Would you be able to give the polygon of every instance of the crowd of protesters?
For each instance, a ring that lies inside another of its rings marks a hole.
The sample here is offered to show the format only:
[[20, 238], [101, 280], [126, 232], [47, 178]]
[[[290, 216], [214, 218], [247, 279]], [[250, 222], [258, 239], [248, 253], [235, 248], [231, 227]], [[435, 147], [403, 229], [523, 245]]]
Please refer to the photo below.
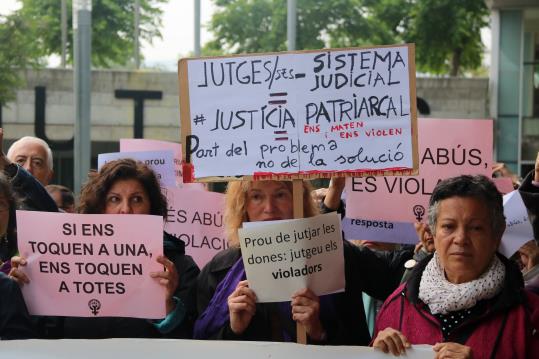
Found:
[[[229, 182], [225, 197], [225, 225], [229, 248], [219, 253], [201, 270], [185, 252], [185, 243], [167, 233], [163, 233], [164, 255], [155, 259], [165, 269], [149, 274], [166, 289], [166, 317], [160, 320], [110, 317], [90, 318], [29, 316], [19, 286], [32, 285], [32, 279], [25, 274], [26, 258], [20, 256], [17, 247], [15, 209], [88, 214], [146, 214], [166, 216], [167, 201], [152, 170], [140, 162], [128, 159], [107, 162], [98, 172], [91, 173], [80, 194], [78, 204], [69, 188], [50, 184], [53, 177], [52, 152], [45, 141], [32, 137], [24, 137], [14, 143], [5, 154], [0, 152], [0, 333], [1, 339], [54, 338], [180, 338], [271, 341], [296, 341], [296, 324], [305, 328], [308, 344], [370, 346], [398, 355], [414, 344], [431, 344], [438, 358], [530, 358], [539, 356], [539, 246], [539, 153], [534, 169], [517, 185], [533, 226], [534, 237], [511, 258], [503, 257], [498, 250], [505, 226], [502, 197], [490, 179], [483, 176], [462, 176], [446, 179], [437, 184], [430, 199], [427, 223], [415, 223], [419, 243], [415, 247], [370, 243], [343, 242], [346, 285], [344, 292], [318, 296], [308, 288], [299, 289], [287, 302], [259, 303], [246, 277], [237, 232], [244, 222], [284, 220], [293, 218], [292, 183], [284, 181], [243, 181]], [[341, 199], [345, 180], [333, 178], [328, 189], [314, 196], [309, 182], [303, 182], [303, 211], [305, 218], [335, 210], [344, 215], [345, 205]], [[0, 145], [4, 134], [0, 128]]]

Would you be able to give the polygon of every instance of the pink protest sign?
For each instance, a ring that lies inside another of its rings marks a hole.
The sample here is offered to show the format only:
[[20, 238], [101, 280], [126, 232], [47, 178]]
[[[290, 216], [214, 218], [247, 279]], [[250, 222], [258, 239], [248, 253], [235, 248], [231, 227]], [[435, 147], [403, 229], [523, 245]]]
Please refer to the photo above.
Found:
[[182, 174], [182, 157], [181, 144], [172, 142], [147, 139], [120, 139], [120, 152], [128, 152], [151, 151], [161, 151], [172, 150], [174, 155], [174, 164], [176, 180], [176, 183], [180, 185], [183, 183]]
[[223, 218], [224, 206], [224, 195], [220, 193], [206, 191], [196, 188], [167, 188], [163, 191], [167, 197], [168, 205], [168, 210], [166, 218], [165, 231], [166, 231], [184, 242], [186, 246], [186, 253], [192, 257], [200, 268], [212, 259], [215, 254], [229, 247], [224, 234]]
[[372, 177], [347, 179], [346, 191], [347, 195], [347, 217], [356, 218], [408, 222], [425, 221], [427, 215], [428, 201], [436, 184], [443, 179], [464, 174], [481, 174], [490, 177], [491, 171], [493, 139], [492, 120], [474, 120], [430, 119], [420, 118], [418, 122], [419, 156], [419, 175], [407, 177]]
[[29, 284], [22, 286], [22, 291], [30, 314], [37, 315], [95, 317], [129, 317], [153, 319], [162, 318], [166, 315], [165, 302], [165, 288], [155, 279], [150, 277], [150, 272], [163, 271], [163, 266], [156, 261], [156, 257], [163, 254], [163, 217], [144, 215], [93, 215], [71, 214], [28, 211], [17, 211], [18, 239], [20, 254], [27, 259], [28, 264], [21, 268], [31, 280]]
[[502, 177], [498, 178], [493, 178], [493, 182], [494, 182], [499, 192], [505, 195], [511, 192], [515, 189], [513, 186], [513, 182], [511, 178], [505, 177]]

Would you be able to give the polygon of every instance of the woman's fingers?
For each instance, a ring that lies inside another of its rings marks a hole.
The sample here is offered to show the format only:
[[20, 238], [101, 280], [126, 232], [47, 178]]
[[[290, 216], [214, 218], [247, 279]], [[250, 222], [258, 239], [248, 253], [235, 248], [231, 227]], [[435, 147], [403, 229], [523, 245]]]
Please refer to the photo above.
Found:
[[400, 332], [392, 328], [387, 328], [379, 332], [373, 343], [373, 347], [374, 347], [383, 351], [386, 353], [390, 352], [394, 355], [399, 355], [405, 353], [405, 350], [411, 346], [407, 338]]
[[8, 275], [11, 279], [15, 281], [21, 286], [22, 286], [31, 282], [30, 281], [27, 275], [23, 272], [17, 268], [12, 268], [9, 273]]

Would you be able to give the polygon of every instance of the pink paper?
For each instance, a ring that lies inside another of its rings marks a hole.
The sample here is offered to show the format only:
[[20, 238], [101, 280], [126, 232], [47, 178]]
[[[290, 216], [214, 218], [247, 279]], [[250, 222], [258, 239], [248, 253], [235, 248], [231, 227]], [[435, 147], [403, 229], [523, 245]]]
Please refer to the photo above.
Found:
[[347, 179], [346, 191], [347, 217], [354, 218], [410, 222], [426, 221], [429, 198], [436, 184], [443, 179], [464, 174], [481, 174], [490, 177], [491, 173], [493, 136], [492, 127], [492, 120], [459, 120], [422, 118], [418, 120], [419, 164], [419, 175], [407, 177], [372, 177]]
[[174, 165], [176, 178], [176, 182], [179, 186], [183, 183], [182, 170], [182, 155], [181, 144], [165, 141], [146, 139], [120, 139], [120, 152], [154, 151], [159, 151], [172, 150], [174, 154]]
[[228, 248], [228, 243], [224, 233], [223, 212], [224, 214], [224, 195], [220, 193], [206, 191], [196, 187], [194, 188], [168, 188], [163, 192], [166, 194], [168, 203], [168, 213], [166, 218], [165, 231], [175, 236], [186, 244], [186, 253], [192, 257], [201, 269], [208, 262], [220, 251]]
[[493, 180], [498, 190], [501, 193], [505, 195], [513, 191], [514, 189], [512, 179], [507, 177], [502, 177], [498, 178], [493, 178]]
[[27, 259], [28, 263], [25, 267], [21, 267], [30, 279], [30, 283], [21, 288], [30, 314], [37, 315], [90, 317], [114, 316], [155, 319], [164, 317], [166, 313], [165, 302], [165, 288], [155, 279], [150, 277], [150, 272], [163, 271], [163, 266], [156, 261], [157, 257], [163, 253], [163, 217], [144, 215], [90, 215], [24, 211], [17, 211], [18, 239], [20, 254]]

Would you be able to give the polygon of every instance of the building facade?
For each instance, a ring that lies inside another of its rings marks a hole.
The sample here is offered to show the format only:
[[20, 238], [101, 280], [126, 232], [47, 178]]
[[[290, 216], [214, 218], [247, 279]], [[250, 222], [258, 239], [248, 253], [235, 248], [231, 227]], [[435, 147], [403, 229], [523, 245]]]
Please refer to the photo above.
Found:
[[507, 163], [514, 172], [525, 175], [534, 165], [539, 147], [539, 0], [488, 0], [487, 3], [491, 10], [491, 20], [492, 40], [489, 90], [490, 96], [490, 114], [495, 120], [495, 153], [498, 161]]

